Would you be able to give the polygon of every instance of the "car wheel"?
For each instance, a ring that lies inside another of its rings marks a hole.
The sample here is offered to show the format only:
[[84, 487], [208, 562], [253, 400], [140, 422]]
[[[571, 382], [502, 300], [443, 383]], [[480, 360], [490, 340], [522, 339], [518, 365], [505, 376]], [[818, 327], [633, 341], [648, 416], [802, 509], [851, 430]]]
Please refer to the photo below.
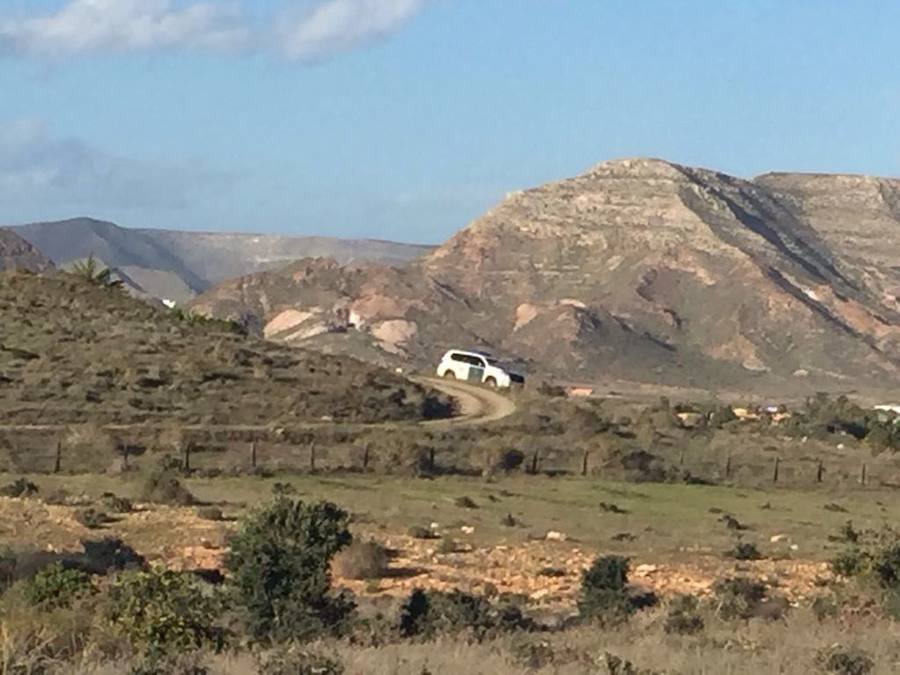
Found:
[[496, 388], [498, 385], [497, 380], [493, 377], [488, 377], [485, 381], [486, 385], [492, 388]]
[[444, 373], [443, 378], [446, 379], [456, 379], [456, 375], [455, 374], [452, 370], [449, 369]]

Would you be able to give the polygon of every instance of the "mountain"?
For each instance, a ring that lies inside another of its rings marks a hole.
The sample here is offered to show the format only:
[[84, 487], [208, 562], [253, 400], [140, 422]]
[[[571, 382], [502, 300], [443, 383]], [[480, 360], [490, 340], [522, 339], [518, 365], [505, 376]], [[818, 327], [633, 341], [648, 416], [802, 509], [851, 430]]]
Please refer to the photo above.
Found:
[[225, 323], [194, 321], [181, 314], [159, 309], [117, 290], [95, 286], [70, 275], [40, 276], [11, 271], [0, 273], [0, 414], [5, 424], [175, 424], [287, 426], [328, 419], [350, 422], [418, 421], [447, 409], [442, 397], [399, 376], [344, 356], [328, 356], [244, 336]]
[[342, 335], [349, 351], [364, 345], [426, 366], [448, 346], [479, 347], [524, 360], [532, 371], [580, 381], [616, 378], [717, 387], [764, 381], [778, 388], [799, 382], [803, 388], [857, 382], [896, 383], [900, 361], [900, 306], [897, 293], [899, 251], [897, 198], [900, 180], [772, 174], [752, 181], [650, 158], [604, 162], [578, 176], [511, 195], [423, 259], [400, 267], [375, 266], [360, 270], [345, 270], [333, 261], [303, 260], [285, 268], [229, 281], [196, 298], [197, 312], [242, 319], [276, 340], [340, 349]]
[[10, 230], [0, 228], [0, 271], [8, 269], [22, 269], [38, 273], [44, 272], [53, 268], [53, 263], [43, 255], [32, 245]]
[[393, 264], [404, 262], [427, 253], [431, 247], [370, 240], [346, 240], [334, 238], [199, 232], [123, 228], [115, 224], [86, 217], [58, 222], [36, 223], [10, 228], [58, 264], [64, 264], [93, 255], [107, 265], [118, 270], [136, 285], [138, 294], [184, 302], [212, 285], [234, 276], [256, 272], [303, 257], [324, 255], [331, 256], [345, 264], [359, 264], [372, 261]]

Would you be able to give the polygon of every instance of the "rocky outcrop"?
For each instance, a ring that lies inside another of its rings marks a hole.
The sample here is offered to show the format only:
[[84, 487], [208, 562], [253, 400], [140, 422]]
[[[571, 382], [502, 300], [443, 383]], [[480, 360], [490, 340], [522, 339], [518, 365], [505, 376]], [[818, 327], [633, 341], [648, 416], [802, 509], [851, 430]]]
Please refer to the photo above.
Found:
[[[448, 346], [484, 347], [529, 361], [532, 368], [580, 380], [607, 376], [702, 385], [736, 384], [760, 376], [788, 382], [800, 371], [810, 387], [827, 380], [895, 380], [900, 362], [900, 252], [891, 234], [900, 228], [897, 181], [851, 177], [799, 177], [775, 173], [752, 181], [648, 158], [600, 163], [580, 176], [513, 194], [425, 258], [402, 268], [378, 267], [350, 270], [316, 260], [303, 263], [311, 272], [288, 283], [289, 270], [243, 280], [241, 291], [225, 286], [203, 296], [198, 306], [213, 314], [260, 313], [268, 319], [285, 310], [350, 308], [348, 328], [426, 364]], [[401, 321], [416, 327], [397, 342], [381, 341], [371, 328]], [[247, 292], [253, 284], [264, 284], [265, 292]]]
[[11, 231], [0, 228], [0, 271], [8, 269], [20, 269], [38, 273], [42, 273], [53, 269], [53, 263], [32, 245]]

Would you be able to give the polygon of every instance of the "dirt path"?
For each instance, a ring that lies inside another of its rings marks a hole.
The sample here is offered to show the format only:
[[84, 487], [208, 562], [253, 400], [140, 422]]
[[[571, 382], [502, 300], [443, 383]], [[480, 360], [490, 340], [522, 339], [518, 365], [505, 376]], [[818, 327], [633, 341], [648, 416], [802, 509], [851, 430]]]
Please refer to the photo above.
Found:
[[419, 377], [413, 379], [419, 383], [436, 389], [457, 400], [459, 415], [450, 419], [436, 420], [424, 423], [428, 426], [463, 426], [484, 424], [502, 419], [512, 414], [516, 409], [516, 404], [509, 398], [498, 391], [456, 380], [450, 380], [434, 378]]

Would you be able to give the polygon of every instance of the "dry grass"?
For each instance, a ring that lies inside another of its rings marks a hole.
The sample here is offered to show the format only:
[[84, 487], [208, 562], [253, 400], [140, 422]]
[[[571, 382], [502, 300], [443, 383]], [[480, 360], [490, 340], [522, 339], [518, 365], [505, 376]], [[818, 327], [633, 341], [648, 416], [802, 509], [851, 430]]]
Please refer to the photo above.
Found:
[[[336, 656], [344, 663], [347, 675], [421, 675], [424, 671], [439, 675], [605, 675], [604, 654], [609, 653], [631, 661], [636, 667], [670, 675], [758, 675], [782, 673], [794, 675], [823, 675], [815, 660], [818, 652], [835, 644], [861, 649], [876, 662], [872, 675], [891, 675], [900, 669], [900, 646], [897, 627], [887, 622], [861, 622], [849, 626], [838, 622], [819, 623], [809, 612], [796, 611], [785, 622], [737, 624], [714, 623], [701, 634], [691, 637], [664, 635], [660, 626], [662, 616], [658, 612], [641, 615], [625, 626], [603, 630], [585, 627], [552, 634], [520, 635], [479, 644], [445, 637], [429, 643], [397, 643], [374, 647], [355, 646], [344, 643], [325, 643], [312, 648]], [[253, 675], [257, 672], [254, 659], [247, 655], [211, 657], [206, 661], [212, 675]], [[103, 675], [124, 672], [123, 664], [112, 666], [89, 666], [70, 671], [76, 675]]]

